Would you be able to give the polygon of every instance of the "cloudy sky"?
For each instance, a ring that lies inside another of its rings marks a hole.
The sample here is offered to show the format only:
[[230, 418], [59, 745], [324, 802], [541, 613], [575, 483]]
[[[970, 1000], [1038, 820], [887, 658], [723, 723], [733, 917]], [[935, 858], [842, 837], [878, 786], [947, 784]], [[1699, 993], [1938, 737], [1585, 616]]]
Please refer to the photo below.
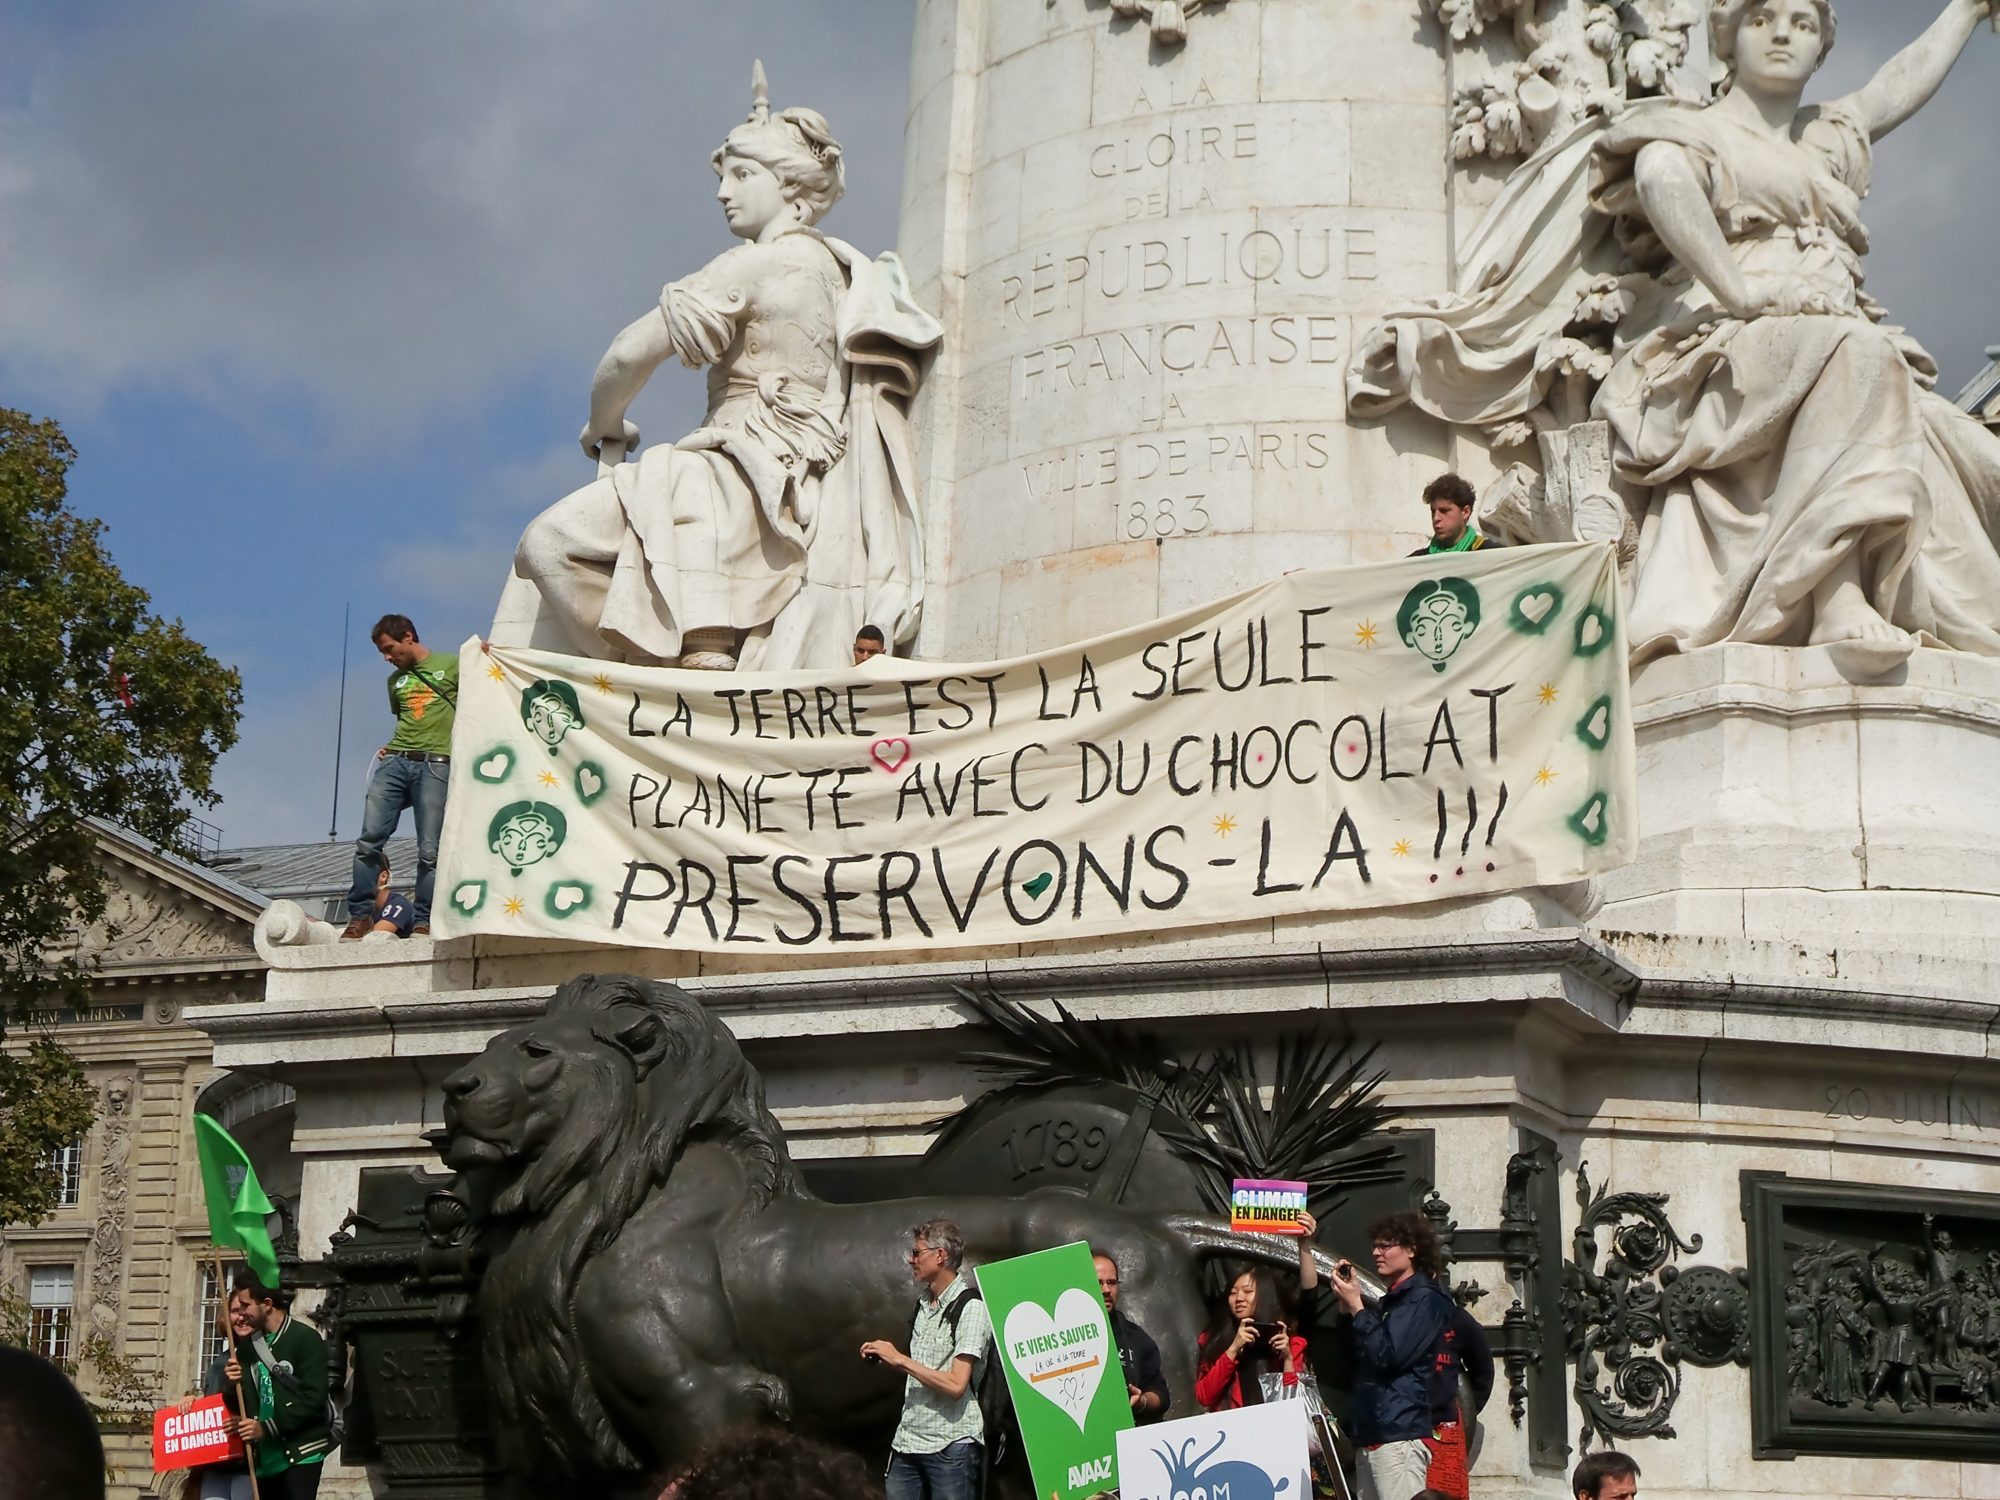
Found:
[[[232, 844], [323, 838], [329, 827], [342, 608], [351, 602], [356, 635], [386, 609], [407, 610], [429, 642], [447, 647], [485, 626], [523, 521], [591, 474], [575, 443], [593, 366], [611, 334], [725, 243], [706, 157], [746, 107], [750, 59], [765, 58], [776, 104], [809, 103], [829, 116], [849, 153], [849, 192], [826, 227], [872, 250], [893, 244], [912, 0], [427, 0], [176, 0], [172, 4], [14, 0], [0, 24], [0, 402], [61, 420], [80, 450], [71, 501], [107, 521], [118, 563], [247, 681], [243, 743], [224, 762], [221, 825]], [[2000, 39], [1984, 31], [1938, 101], [1885, 146], [1871, 208], [1871, 288], [1937, 355], [1954, 391], [2000, 334], [2000, 201], [1992, 161]], [[1822, 91], [1852, 88], [1932, 9], [1929, 0], [1842, 0], [1840, 36]], [[387, 730], [379, 660], [351, 641], [346, 765], [341, 770], [340, 834], [353, 836], [367, 756]], [[649, 439], [677, 436], [699, 417], [699, 380], [673, 370], [633, 410]]]

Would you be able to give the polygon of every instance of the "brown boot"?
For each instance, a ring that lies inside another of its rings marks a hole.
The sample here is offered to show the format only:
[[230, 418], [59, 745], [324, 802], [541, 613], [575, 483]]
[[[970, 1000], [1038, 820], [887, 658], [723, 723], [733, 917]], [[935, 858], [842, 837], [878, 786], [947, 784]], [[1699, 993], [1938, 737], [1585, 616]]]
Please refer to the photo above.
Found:
[[357, 939], [366, 935], [374, 925], [373, 919], [366, 917], [352, 917], [341, 934], [342, 940]]
[[431, 928], [428, 922], [414, 924], [411, 930], [410, 936], [429, 936]]

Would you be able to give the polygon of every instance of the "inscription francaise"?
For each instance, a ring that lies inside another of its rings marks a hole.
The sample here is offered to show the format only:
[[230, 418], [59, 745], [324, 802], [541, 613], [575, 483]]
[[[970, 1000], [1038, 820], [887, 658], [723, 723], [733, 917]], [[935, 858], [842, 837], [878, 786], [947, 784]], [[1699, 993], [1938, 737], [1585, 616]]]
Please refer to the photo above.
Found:
[[1340, 341], [1343, 320], [1333, 315], [1278, 315], [1256, 318], [1228, 318], [1154, 325], [1061, 341], [1016, 356], [1016, 398], [1025, 399], [1104, 386], [1132, 376], [1265, 365], [1334, 364], [1341, 362]]

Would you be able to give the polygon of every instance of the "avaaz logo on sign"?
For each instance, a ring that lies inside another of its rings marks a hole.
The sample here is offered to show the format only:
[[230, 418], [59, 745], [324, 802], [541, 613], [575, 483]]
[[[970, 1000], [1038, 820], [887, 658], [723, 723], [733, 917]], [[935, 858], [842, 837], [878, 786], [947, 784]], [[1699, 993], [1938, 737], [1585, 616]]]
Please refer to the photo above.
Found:
[[1310, 1500], [1306, 1412], [1300, 1402], [1276, 1402], [1119, 1432], [1118, 1461], [1122, 1500]]

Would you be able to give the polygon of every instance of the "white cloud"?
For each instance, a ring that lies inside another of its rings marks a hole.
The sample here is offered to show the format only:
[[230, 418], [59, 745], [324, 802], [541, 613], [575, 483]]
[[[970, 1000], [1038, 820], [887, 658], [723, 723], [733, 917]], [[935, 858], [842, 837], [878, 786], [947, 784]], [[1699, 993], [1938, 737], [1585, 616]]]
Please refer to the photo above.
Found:
[[893, 238], [902, 110], [880, 107], [885, 88], [900, 100], [907, 68], [909, 0], [843, 0], [719, 6], [709, 3], [271, 5], [242, 0], [112, 9], [87, 34], [26, 31], [11, 70], [20, 80], [0, 109], [0, 275], [13, 292], [0, 303], [0, 342], [11, 359], [87, 400], [134, 379], [206, 390], [220, 405], [277, 388], [313, 404], [350, 436], [419, 430], [548, 365], [582, 370], [670, 276], [687, 273], [726, 245], [706, 157], [746, 108], [750, 59], [765, 56], [778, 104], [801, 101], [869, 127], [849, 140], [852, 189], [828, 227], [881, 249]]

